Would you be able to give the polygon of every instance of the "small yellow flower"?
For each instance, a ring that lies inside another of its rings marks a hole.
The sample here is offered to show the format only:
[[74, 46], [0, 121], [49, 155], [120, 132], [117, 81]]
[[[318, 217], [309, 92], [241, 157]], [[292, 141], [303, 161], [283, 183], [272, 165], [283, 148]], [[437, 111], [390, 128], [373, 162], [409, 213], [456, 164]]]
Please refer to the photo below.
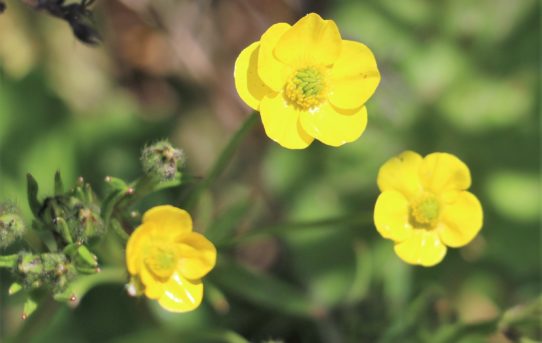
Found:
[[216, 249], [213, 244], [202, 235], [192, 231], [192, 219], [186, 211], [172, 206], [167, 205], [152, 208], [144, 214], [142, 223], [132, 234], [127, 244], [126, 255], [127, 268], [133, 279], [128, 289], [131, 294], [138, 294], [140, 289], [149, 299], [156, 299], [164, 309], [174, 312], [184, 312], [193, 310], [200, 305], [203, 295], [203, 289], [202, 278], [215, 266], [216, 258]]
[[467, 166], [455, 156], [447, 153], [432, 153], [423, 158], [415, 152], [407, 151], [387, 161], [380, 169], [377, 180], [381, 193], [377, 200], [374, 213], [374, 220], [377, 230], [383, 237], [394, 241], [396, 254], [407, 263], [429, 267], [438, 264], [444, 257], [448, 247], [460, 247], [469, 243], [481, 229], [483, 220], [483, 212], [479, 200], [471, 193], [467, 191], [471, 184], [470, 172]]
[[328, 145], [337, 146], [356, 140], [364, 131], [367, 121], [367, 112], [364, 105], [374, 92], [380, 80], [380, 76], [373, 53], [364, 45], [354, 41], [342, 40], [335, 22], [331, 20], [323, 20], [318, 14], [312, 13], [305, 16], [292, 26], [286, 23], [278, 23], [270, 27], [261, 37], [260, 41], [253, 43], [243, 50], [237, 59], [234, 74], [236, 88], [240, 96], [248, 106], [260, 112], [266, 135], [284, 147], [292, 149], [303, 149], [310, 145], [315, 138]]

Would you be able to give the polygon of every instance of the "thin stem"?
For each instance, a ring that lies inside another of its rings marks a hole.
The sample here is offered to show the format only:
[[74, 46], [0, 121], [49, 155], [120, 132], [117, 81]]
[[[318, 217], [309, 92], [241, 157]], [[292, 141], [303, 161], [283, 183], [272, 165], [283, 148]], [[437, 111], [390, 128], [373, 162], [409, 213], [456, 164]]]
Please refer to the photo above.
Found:
[[283, 223], [269, 226], [254, 230], [249, 231], [241, 236], [225, 242], [221, 244], [219, 243], [220, 246], [225, 246], [241, 244], [255, 240], [267, 236], [278, 236], [293, 231], [328, 227], [334, 229], [341, 226], [348, 226], [366, 224], [371, 222], [372, 218], [372, 213], [363, 214], [357, 213], [353, 215], [352, 214], [343, 216], [303, 222]]
[[238, 130], [232, 137], [215, 162], [211, 170], [203, 181], [197, 185], [194, 189], [188, 196], [185, 202], [185, 207], [189, 208], [192, 207], [202, 192], [209, 188], [224, 171], [238, 147], [257, 122], [259, 116], [257, 112], [253, 112], [244, 122]]
[[0, 268], [11, 268], [15, 266], [17, 262], [18, 257], [17, 253], [12, 255], [0, 256]]

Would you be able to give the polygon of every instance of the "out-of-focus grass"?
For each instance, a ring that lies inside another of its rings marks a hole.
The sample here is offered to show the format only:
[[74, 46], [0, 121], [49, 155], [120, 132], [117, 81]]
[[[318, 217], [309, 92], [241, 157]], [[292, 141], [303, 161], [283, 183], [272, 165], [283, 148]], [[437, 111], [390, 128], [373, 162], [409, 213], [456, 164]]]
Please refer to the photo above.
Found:
[[[33, 342], [72, 342], [215, 341], [240, 342], [234, 331], [254, 342], [272, 338], [293, 342], [447, 341], [452, 342], [509, 342], [495, 324], [507, 309], [532, 303], [540, 294], [540, 218], [539, 19], [536, 1], [376, 1], [343, 1], [319, 2], [323, 16], [335, 19], [344, 37], [361, 41], [374, 51], [382, 73], [382, 84], [368, 104], [369, 126], [359, 141], [337, 149], [316, 144], [306, 151], [286, 151], [267, 139], [260, 127], [249, 137], [216, 187], [203, 195], [193, 215], [199, 230], [210, 230], [217, 243], [240, 231], [253, 230], [282, 222], [294, 222], [353, 214], [368, 217], [369, 225], [342, 225], [291, 230], [277, 238], [262, 238], [239, 246], [223, 248], [223, 262], [208, 278], [226, 298], [229, 312], [216, 312], [208, 301], [195, 313], [177, 315], [165, 313], [152, 303], [128, 298], [120, 286], [103, 286], [91, 291], [74, 311], [62, 306], [50, 319], [46, 328], [33, 336]], [[44, 195], [52, 192], [52, 174], [59, 168], [68, 182], [81, 175], [101, 189], [105, 175], [134, 178], [139, 174], [138, 150], [146, 143], [167, 136], [188, 152], [188, 173], [203, 175], [239, 120], [225, 121], [222, 116], [235, 108], [209, 107], [208, 102], [221, 102], [225, 92], [236, 101], [231, 78], [233, 65], [225, 64], [224, 81], [227, 92], [173, 74], [154, 76], [169, 85], [180, 106], [150, 107], [120, 85], [110, 45], [95, 52], [74, 43], [66, 27], [42, 18], [34, 22], [16, 5], [0, 17], [1, 36], [0, 49], [0, 200], [13, 199], [26, 212], [24, 174], [30, 171], [39, 182]], [[425, 154], [442, 150], [456, 154], [470, 166], [473, 178], [472, 191], [480, 197], [486, 219], [480, 236], [466, 248], [450, 251], [442, 263], [431, 269], [409, 267], [395, 257], [391, 243], [381, 239], [370, 222], [377, 191], [375, 180], [379, 165], [406, 148]], [[13, 334], [19, 326], [20, 297], [6, 298], [9, 276], [1, 270], [2, 335]], [[141, 209], [159, 203], [182, 204], [179, 189], [146, 199]], [[520, 324], [518, 334], [542, 340], [539, 322]], [[226, 12], [255, 11], [265, 17], [261, 9], [224, 5], [213, 19], [227, 20]], [[229, 44], [229, 60], [238, 53], [228, 41], [215, 37], [216, 48]], [[262, 21], [260, 32], [275, 18]]]

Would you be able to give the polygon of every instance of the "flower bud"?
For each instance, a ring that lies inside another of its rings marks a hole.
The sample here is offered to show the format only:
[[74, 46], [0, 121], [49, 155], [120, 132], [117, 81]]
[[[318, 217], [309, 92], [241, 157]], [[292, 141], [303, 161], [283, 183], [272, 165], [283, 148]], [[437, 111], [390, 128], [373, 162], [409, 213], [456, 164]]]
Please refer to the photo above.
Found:
[[5, 248], [11, 245], [15, 241], [19, 239], [23, 234], [25, 230], [25, 225], [15, 206], [8, 204], [0, 205], [0, 248]]
[[168, 181], [174, 178], [178, 170], [182, 168], [185, 162], [185, 156], [182, 150], [174, 148], [166, 139], [146, 147], [142, 151], [141, 160], [144, 173], [153, 178], [162, 181]]
[[18, 262], [15, 271], [22, 285], [26, 288], [38, 288], [42, 286], [46, 286], [51, 289], [56, 293], [64, 291], [70, 282], [76, 275], [76, 270], [64, 254], [58, 253], [51, 253], [33, 254], [22, 251], [19, 255]]

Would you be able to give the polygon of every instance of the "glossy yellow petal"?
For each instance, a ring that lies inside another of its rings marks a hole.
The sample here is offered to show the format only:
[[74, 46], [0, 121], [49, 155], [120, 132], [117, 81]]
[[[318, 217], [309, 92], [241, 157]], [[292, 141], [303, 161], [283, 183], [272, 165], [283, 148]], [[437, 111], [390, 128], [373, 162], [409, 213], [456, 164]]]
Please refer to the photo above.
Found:
[[133, 275], [137, 274], [139, 270], [141, 262], [141, 251], [145, 242], [145, 238], [149, 233], [152, 228], [149, 224], [142, 224], [134, 230], [129, 239], [127, 243], [125, 256], [127, 268], [130, 274]]
[[163, 293], [164, 289], [164, 283], [160, 280], [156, 278], [154, 274], [149, 271], [146, 266], [142, 266], [139, 272], [139, 276], [140, 280], [145, 287], [144, 291], [146, 296], [151, 299], [157, 299], [161, 297]]
[[271, 91], [263, 82], [258, 75], [258, 58], [260, 50], [260, 45], [258, 41], [250, 45], [241, 52], [235, 63], [234, 75], [236, 90], [243, 101], [250, 107], [255, 110], [259, 110], [259, 105], [262, 98]]
[[421, 183], [419, 177], [419, 168], [422, 162], [422, 157], [417, 153], [410, 151], [405, 151], [399, 155], [388, 160], [379, 170], [377, 181], [379, 188], [382, 192], [390, 190], [395, 190], [401, 192], [408, 200], [412, 200], [422, 189]]
[[395, 245], [394, 249], [397, 255], [404, 261], [410, 264], [421, 265], [427, 267], [433, 266], [441, 262], [445, 255], [447, 250], [446, 246], [442, 244], [438, 235], [435, 231], [431, 231], [423, 229], [414, 229], [412, 235], [406, 240]]
[[483, 211], [480, 203], [476, 196], [469, 192], [463, 191], [452, 196], [451, 200], [443, 206], [441, 221], [437, 228], [442, 242], [448, 246], [453, 247], [460, 247], [469, 243], [478, 233], [482, 227], [483, 221]]
[[308, 135], [302, 127], [299, 121], [299, 111], [292, 106], [289, 106], [281, 94], [276, 94], [272, 96], [265, 96], [261, 103], [260, 112], [265, 131], [269, 138], [275, 141], [285, 148], [294, 149], [301, 149], [305, 148], [311, 144], [314, 138]]
[[153, 223], [158, 230], [166, 235], [175, 235], [192, 231], [192, 220], [189, 214], [185, 211], [176, 207], [168, 205], [154, 207], [146, 212], [143, 217], [143, 223]]
[[380, 74], [377, 68], [376, 61], [373, 54], [368, 47], [358, 42], [343, 40], [341, 53], [339, 58], [333, 66], [331, 73], [331, 84], [330, 91], [328, 95], [330, 102], [337, 107], [345, 109], [352, 109], [361, 107], [372, 95], [375, 91], [380, 81]]
[[203, 285], [201, 280], [188, 280], [178, 273], [174, 273], [167, 283], [164, 286], [164, 291], [158, 301], [161, 306], [166, 310], [173, 312], [185, 312], [193, 310], [199, 306], [203, 297]]
[[325, 144], [337, 147], [350, 142], [357, 140], [365, 130], [367, 122], [367, 112], [365, 106], [354, 111], [350, 110], [342, 110], [335, 108], [327, 101], [317, 108], [301, 112], [301, 124], [304, 130], [309, 134]]
[[433, 153], [426, 156], [420, 166], [420, 178], [425, 189], [429, 190], [436, 194], [448, 191], [457, 191], [469, 189], [471, 182], [471, 178], [469, 169], [462, 161], [455, 156], [447, 153]]
[[380, 194], [375, 205], [374, 218], [375, 225], [379, 233], [385, 238], [390, 239], [396, 242], [401, 242], [409, 238], [412, 233], [412, 227], [409, 222], [409, 202], [402, 194], [396, 191], [390, 190]]
[[286, 64], [291, 66], [308, 65], [332, 65], [339, 57], [341, 49], [341, 37], [338, 29], [335, 23], [331, 20], [324, 20], [317, 14], [311, 13], [302, 18], [280, 37], [274, 52], [277, 59]]
[[181, 274], [186, 278], [191, 279], [200, 279], [208, 273], [215, 265], [217, 252], [215, 246], [209, 240], [199, 233], [193, 232], [179, 239], [179, 247], [181, 259], [178, 269]]
[[278, 23], [271, 26], [262, 36], [260, 40], [260, 46], [258, 60], [258, 67], [257, 71], [261, 79], [268, 87], [277, 92], [283, 89], [287, 79], [292, 71], [291, 67], [281, 62], [275, 57], [274, 50], [277, 43], [284, 33], [292, 27], [286, 23]]

